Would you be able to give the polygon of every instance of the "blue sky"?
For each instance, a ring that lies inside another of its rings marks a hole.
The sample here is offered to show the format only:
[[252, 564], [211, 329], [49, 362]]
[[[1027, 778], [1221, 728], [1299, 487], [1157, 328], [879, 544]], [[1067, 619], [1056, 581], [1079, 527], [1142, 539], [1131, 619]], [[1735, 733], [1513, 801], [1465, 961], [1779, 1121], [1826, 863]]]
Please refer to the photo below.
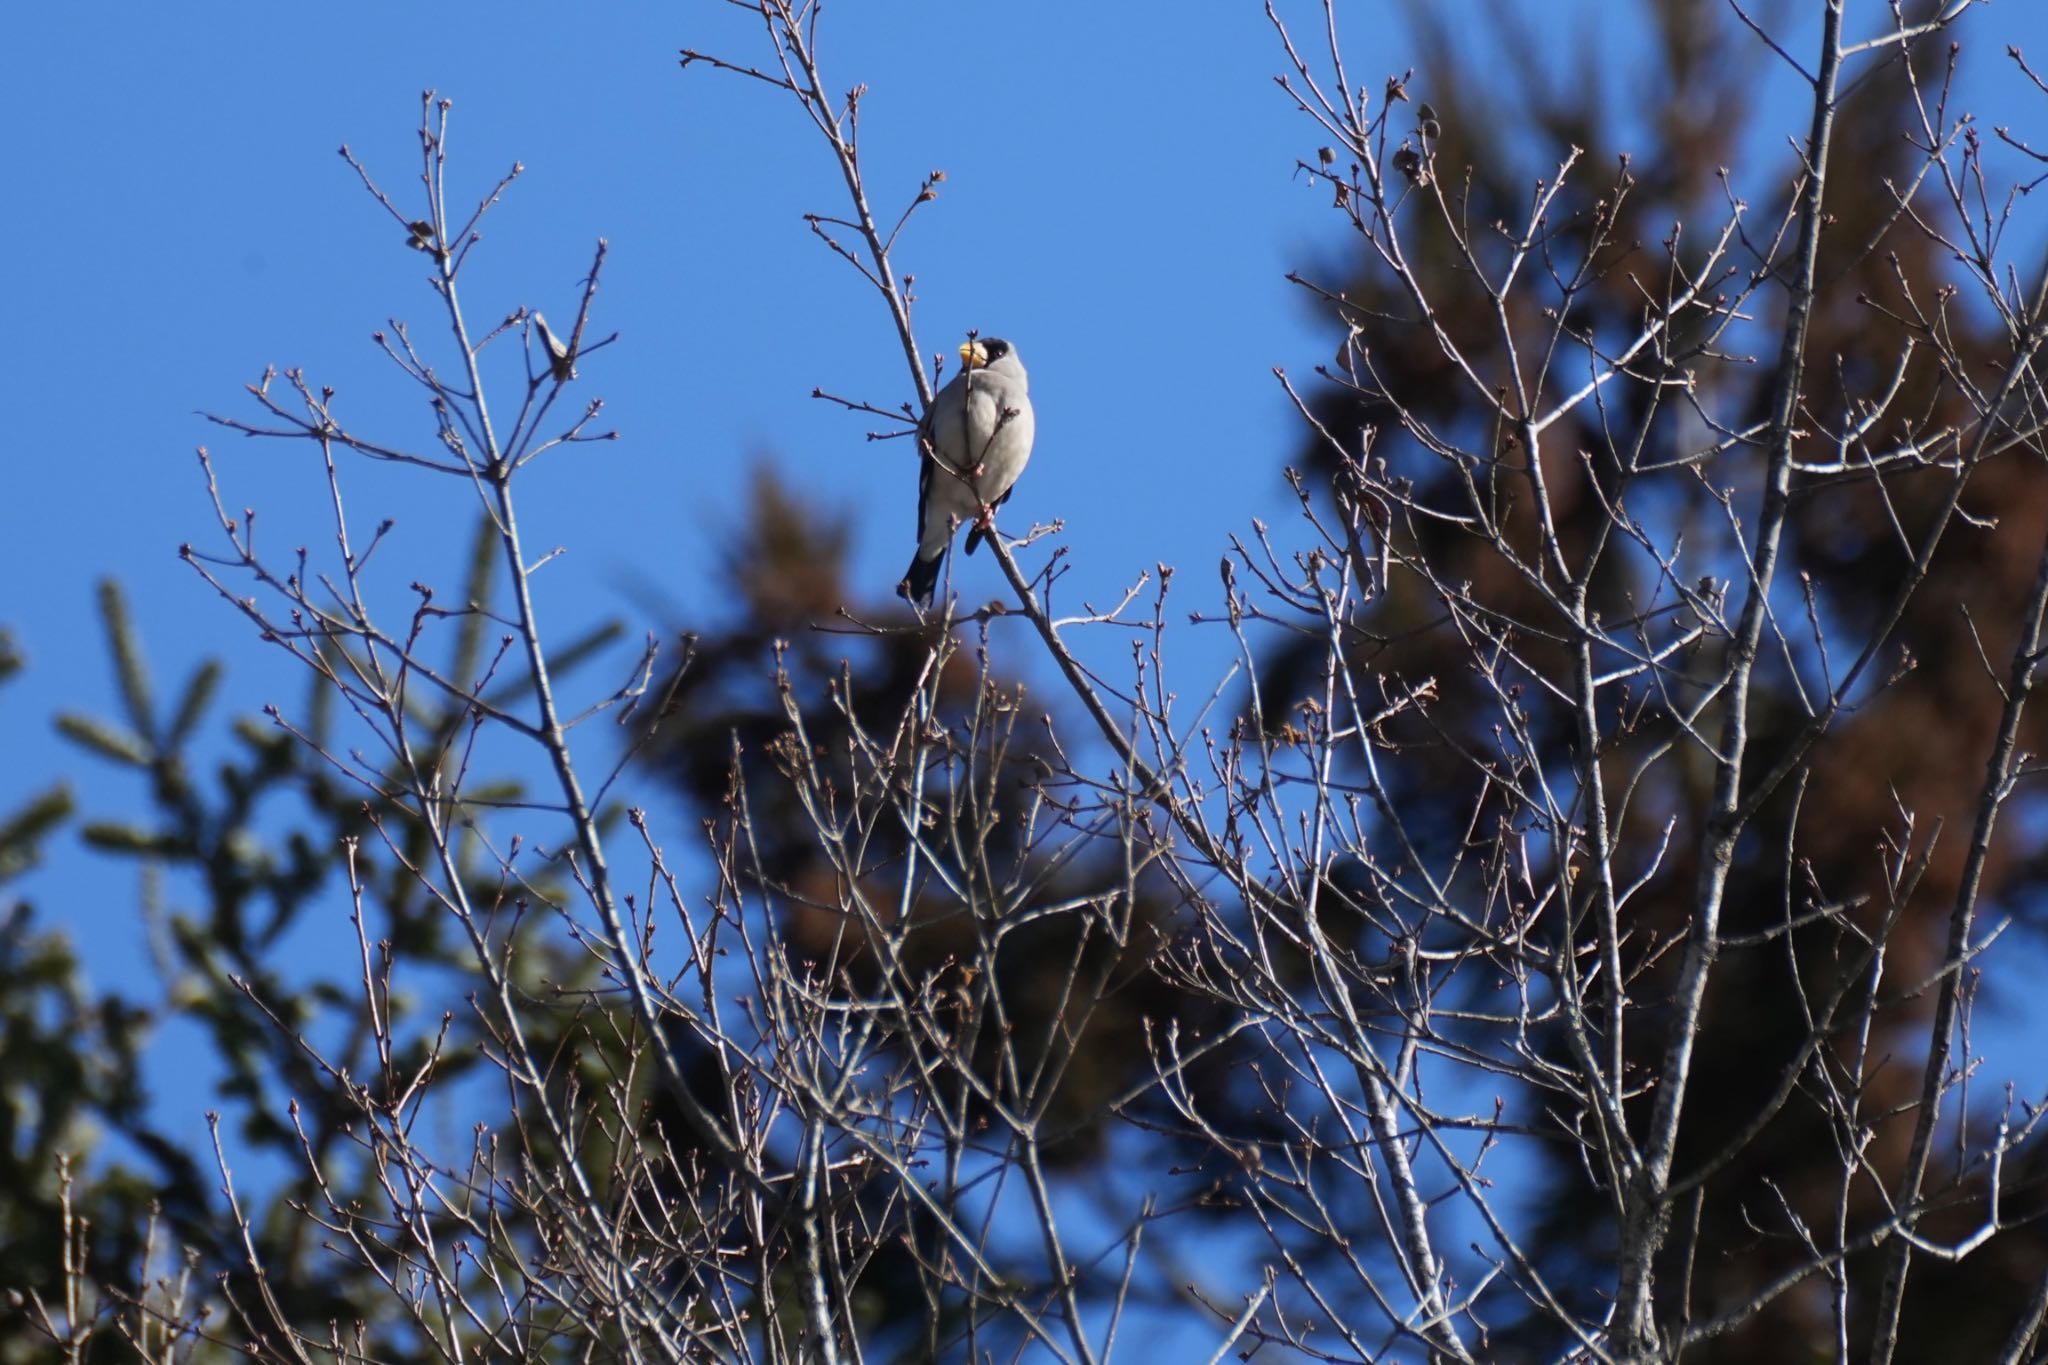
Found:
[[[619, 7], [588, 23], [535, 7], [458, 7], [426, 26], [411, 7], [33, 8], [9, 48], [7, 178], [23, 196], [7, 225], [8, 377], [17, 436], [0, 511], [0, 610], [31, 664], [0, 696], [0, 810], [65, 773], [93, 815], [138, 809], [138, 787], [54, 739], [47, 718], [60, 707], [115, 710], [92, 604], [96, 577], [123, 581], [163, 689], [211, 654], [227, 657], [226, 711], [299, 697], [303, 682], [176, 560], [176, 546], [216, 534], [192, 449], [215, 450], [229, 507], [257, 506], [273, 546], [326, 538], [308, 450], [236, 439], [205, 424], [201, 410], [251, 415], [241, 389], [269, 364], [303, 367], [361, 427], [416, 441], [427, 435], [416, 396], [369, 343], [390, 316], [440, 336], [424, 265], [335, 154], [345, 142], [400, 196], [416, 188], [418, 100], [429, 86], [454, 100], [454, 182], [477, 194], [516, 159], [527, 171], [492, 218], [467, 288], [474, 315], [493, 319], [524, 303], [568, 318], [597, 237], [612, 243], [597, 323], [623, 340], [584, 371], [622, 437], [538, 467], [526, 489], [530, 542], [569, 550], [537, 580], [554, 629], [637, 610], [626, 585], [652, 586], [687, 620], [724, 612], [706, 578], [754, 461], [770, 459], [811, 496], [856, 518], [856, 571], [884, 594], [907, 558], [914, 478], [901, 446], [864, 440], [873, 423], [809, 398], [817, 385], [891, 406], [912, 396], [886, 317], [854, 274], [808, 235], [802, 214], [841, 210], [835, 169], [794, 111], [766, 90], [675, 62], [681, 45], [753, 54], [757, 36], [741, 14], [710, 5]], [[1330, 350], [1282, 274], [1332, 241], [1325, 201], [1290, 174], [1316, 140], [1269, 82], [1280, 58], [1256, 6], [1193, 24], [1123, 7], [1050, 7], [1001, 16], [981, 6], [907, 6], [872, 24], [851, 9], [829, 12], [823, 54], [835, 85], [866, 81], [865, 149], [878, 210], [906, 201], [929, 169], [949, 175], [900, 248], [927, 350], [973, 327], [1016, 338], [1031, 366], [1040, 422], [1039, 458], [1011, 518], [1066, 519], [1080, 593], [1100, 598], [1159, 561], [1208, 566], [1250, 514], [1285, 514], [1279, 464], [1296, 439], [1271, 367], [1307, 368]], [[131, 869], [83, 856], [66, 834], [22, 891], [83, 937], [98, 979], [148, 992]], [[356, 518], [400, 517], [388, 554], [412, 575], [452, 576], [470, 512], [431, 482], [358, 469], [350, 478]], [[1101, 376], [1153, 373], [1162, 402], [1134, 405], [1104, 391]], [[967, 563], [969, 594], [993, 595], [998, 580], [984, 557]]]
[[[612, 243], [597, 324], [623, 341], [584, 371], [624, 439], [550, 460], [526, 486], [530, 543], [569, 550], [538, 582], [557, 638], [604, 615], [638, 616], [629, 583], [656, 587], [684, 620], [723, 613], [707, 577], [754, 460], [770, 459], [813, 497], [856, 518], [855, 571], [881, 595], [907, 558], [914, 476], [903, 446], [865, 442], [869, 422], [809, 399], [814, 386], [892, 406], [912, 395], [885, 314], [857, 277], [808, 235], [802, 214], [843, 210], [834, 168], [793, 107], [761, 88], [675, 63], [682, 45], [758, 56], [753, 28], [722, 5], [678, 5], [30, 6], [12, 18], [0, 98], [6, 125], [6, 387], [13, 434], [0, 506], [0, 616], [30, 656], [29, 672], [0, 693], [0, 811], [66, 774], [91, 815], [139, 810], [141, 791], [53, 738], [48, 721], [59, 708], [115, 709], [91, 594], [99, 575], [123, 580], [163, 685], [211, 655], [229, 659], [224, 709], [240, 715], [303, 685], [175, 558], [212, 529], [192, 447], [216, 449], [231, 506], [258, 505], [281, 544], [324, 535], [306, 451], [227, 439], [196, 412], [248, 413], [239, 390], [268, 364], [304, 366], [366, 428], [423, 437], [420, 403], [368, 342], [390, 316], [435, 322], [423, 265], [335, 155], [345, 141], [397, 193], [412, 189], [419, 94], [429, 86], [454, 99], [455, 182], [478, 194], [516, 158], [527, 172], [494, 215], [468, 290], [478, 318], [527, 305], [567, 319], [596, 237]], [[1257, 4], [912, 4], [827, 7], [823, 55], [835, 88], [863, 80], [867, 171], [880, 213], [906, 201], [930, 169], [949, 177], [905, 238], [898, 265], [917, 274], [919, 333], [930, 351], [972, 327], [1015, 338], [1032, 371], [1039, 451], [1005, 523], [1064, 518], [1076, 596], [1102, 600], [1160, 561], [1206, 580], [1229, 535], [1291, 506], [1279, 467], [1299, 441], [1272, 367], [1305, 374], [1333, 348], [1284, 272], [1335, 258], [1344, 241], [1326, 200], [1292, 174], [1323, 140], [1271, 83], [1284, 60]], [[96, 981], [153, 999], [130, 868], [85, 856], [68, 831], [20, 890], [79, 937]], [[390, 553], [417, 575], [449, 579], [470, 522], [459, 501], [421, 497], [418, 480], [352, 475], [358, 518], [401, 517]], [[1347, 5], [1353, 74], [1374, 80], [1413, 62], [1389, 4]], [[2006, 41], [2048, 53], [2048, 12], [2030, 0], [2006, 0], [1974, 18], [1986, 73]], [[1629, 9], [1577, 6], [1607, 23], [1608, 79], [1628, 91]], [[994, 595], [999, 580], [985, 557], [955, 566], [972, 601]], [[2013, 118], [2025, 111], [2002, 76], [1986, 88]], [[1183, 695], [1208, 694], [1199, 654]], [[1782, 88], [1760, 57], [1760, 90]], [[1789, 105], [1776, 134], [1804, 126]]]

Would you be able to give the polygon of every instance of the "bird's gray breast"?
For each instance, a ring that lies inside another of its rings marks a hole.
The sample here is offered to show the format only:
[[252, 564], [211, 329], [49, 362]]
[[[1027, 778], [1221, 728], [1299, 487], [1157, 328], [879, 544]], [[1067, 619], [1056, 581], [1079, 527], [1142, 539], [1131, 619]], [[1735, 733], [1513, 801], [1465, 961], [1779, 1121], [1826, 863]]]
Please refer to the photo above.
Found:
[[1035, 432], [1035, 419], [1023, 378], [980, 369], [959, 374], [937, 394], [921, 434], [942, 468], [929, 468], [921, 481], [920, 536], [927, 553], [943, 546], [950, 522], [972, 522], [983, 505], [994, 505], [1011, 489], [1028, 461]]
[[982, 502], [993, 503], [1002, 497], [1021, 474], [1030, 456], [1036, 422], [1027, 391], [1022, 385], [998, 381], [976, 385], [968, 391], [963, 429], [969, 449], [962, 466], [970, 471], [979, 466], [978, 489]]

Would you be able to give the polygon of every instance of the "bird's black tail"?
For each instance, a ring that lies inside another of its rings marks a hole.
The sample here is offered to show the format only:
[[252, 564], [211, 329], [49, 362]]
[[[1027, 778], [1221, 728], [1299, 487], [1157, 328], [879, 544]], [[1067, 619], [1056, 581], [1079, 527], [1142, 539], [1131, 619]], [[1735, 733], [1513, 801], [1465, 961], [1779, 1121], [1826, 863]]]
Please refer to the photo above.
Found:
[[920, 607], [930, 607], [946, 554], [942, 551], [927, 561], [915, 554], [898, 588], [899, 593]]

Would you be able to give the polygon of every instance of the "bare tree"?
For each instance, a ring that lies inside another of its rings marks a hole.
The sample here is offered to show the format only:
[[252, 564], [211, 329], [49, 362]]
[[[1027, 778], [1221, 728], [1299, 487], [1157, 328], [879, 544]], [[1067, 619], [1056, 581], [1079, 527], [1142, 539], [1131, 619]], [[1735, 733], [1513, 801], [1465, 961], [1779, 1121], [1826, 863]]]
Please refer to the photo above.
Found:
[[[1481, 161], [1471, 99], [1421, 101], [1431, 77], [1355, 78], [1328, 1], [1270, 17], [1281, 82], [1319, 149], [1300, 160], [1356, 243], [1357, 281], [1299, 279], [1344, 340], [1312, 387], [1278, 375], [1307, 431], [1297, 523], [1237, 538], [1191, 605], [1164, 567], [1105, 608], [1062, 614], [1058, 525], [989, 538], [1012, 602], [965, 616], [850, 605], [812, 513], [771, 483], [756, 492], [759, 550], [804, 543], [728, 635], [643, 651], [615, 687], [573, 702], [533, 600], [516, 490], [532, 462], [599, 433], [600, 402], [572, 396], [603, 365], [599, 243], [573, 323], [553, 330], [530, 307], [474, 322], [462, 274], [515, 170], [472, 207], [447, 193], [448, 101], [424, 102], [420, 203], [348, 158], [398, 238], [425, 257], [446, 335], [435, 345], [395, 322], [378, 343], [436, 420], [421, 444], [360, 432], [305, 375], [266, 376], [230, 430], [301, 446], [331, 495], [331, 547], [273, 560], [202, 451], [219, 537], [185, 558], [268, 643], [302, 661], [354, 728], [273, 711], [311, 766], [361, 794], [361, 823], [337, 840], [359, 931], [354, 996], [321, 1021], [238, 981], [304, 1064], [287, 1122], [307, 1162], [294, 1220], [368, 1289], [354, 1316], [309, 1317], [218, 1144], [234, 1257], [210, 1321], [184, 1280], [104, 1287], [119, 1308], [35, 1302], [36, 1322], [77, 1357], [110, 1321], [150, 1360], [235, 1350], [266, 1358], [799, 1360], [1209, 1357], [1352, 1360], [1904, 1359], [1932, 1338], [2014, 1362], [2040, 1357], [2048, 1265], [2036, 1230], [2039, 1076], [2003, 1078], [1987, 1103], [1969, 1020], [2021, 891], [2030, 692], [2048, 645], [2048, 523], [2039, 494], [2048, 267], [2007, 260], [2023, 180], [1999, 189], [1986, 137], [1957, 103], [1951, 29], [1974, 5], [1826, 7], [1809, 54], [1736, 7], [1663, 6], [1667, 36], [1716, 14], [1715, 41], [1786, 64], [1812, 94], [1793, 172], [1762, 208], [1659, 167], [1562, 146], [1533, 185]], [[760, 20], [759, 49], [682, 57], [800, 109], [839, 172], [836, 205], [809, 220], [879, 301], [917, 401], [830, 400], [908, 429], [934, 391], [897, 254], [936, 177], [880, 203], [858, 144], [860, 87], [827, 80], [815, 2], [729, 0]], [[392, 462], [474, 491], [486, 557], [458, 602], [423, 585], [394, 609], [366, 573], [385, 536], [350, 519], [346, 466]], [[703, 846], [671, 849], [621, 791], [651, 779], [674, 782], [707, 816]], [[424, 962], [370, 929], [407, 903], [460, 930], [458, 954]], [[1222, 678], [1168, 678], [1169, 629], [1227, 638], [1237, 659]], [[1884, 732], [1911, 722], [1944, 736], [1935, 769], [1888, 766]], [[467, 1004], [441, 1015], [405, 1003], [452, 966]], [[594, 759], [580, 725], [615, 717], [627, 757]], [[1992, 1259], [2019, 1282], [1994, 1295], [1947, 1272]], [[425, 1117], [490, 1115], [451, 1151]], [[1050, 708], [1014, 680], [1028, 659], [1061, 682]], [[538, 774], [536, 794], [484, 783], [506, 767]], [[1923, 704], [1983, 723], [1912, 722]], [[1924, 641], [1968, 642], [1921, 668]]]

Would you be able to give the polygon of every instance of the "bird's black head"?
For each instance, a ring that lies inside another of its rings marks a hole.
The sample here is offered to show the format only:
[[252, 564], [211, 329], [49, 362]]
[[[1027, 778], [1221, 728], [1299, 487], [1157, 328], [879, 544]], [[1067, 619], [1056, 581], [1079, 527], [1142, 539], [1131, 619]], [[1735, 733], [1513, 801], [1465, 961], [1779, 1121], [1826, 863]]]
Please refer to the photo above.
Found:
[[974, 337], [960, 347], [960, 356], [964, 367], [969, 370], [987, 366], [1013, 354], [1013, 347], [1004, 339]]

